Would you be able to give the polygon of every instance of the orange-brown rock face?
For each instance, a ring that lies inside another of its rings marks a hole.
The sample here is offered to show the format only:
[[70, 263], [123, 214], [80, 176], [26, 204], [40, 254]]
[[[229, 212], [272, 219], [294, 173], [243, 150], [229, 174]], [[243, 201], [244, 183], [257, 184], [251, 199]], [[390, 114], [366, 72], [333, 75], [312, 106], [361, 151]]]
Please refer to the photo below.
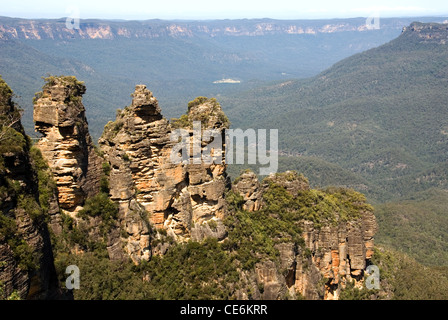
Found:
[[[217, 164], [190, 164], [173, 162], [171, 158], [172, 151], [177, 141], [171, 141], [170, 136], [173, 130], [170, 123], [162, 116], [157, 101], [145, 85], [137, 85], [134, 94], [132, 104], [119, 113], [115, 122], [108, 123], [99, 142], [106, 159], [111, 164], [110, 183], [110, 194], [112, 199], [120, 203], [121, 215], [126, 217], [133, 213], [129, 209], [130, 202], [145, 209], [148, 220], [158, 229], [165, 229], [167, 233], [179, 241], [193, 238], [199, 240], [207, 236], [221, 238], [226, 235], [221, 220], [225, 211], [224, 191], [227, 182], [225, 174], [224, 162]], [[139, 219], [127, 219], [124, 228], [128, 231], [127, 250], [131, 256], [147, 258], [141, 245], [142, 238], [147, 240], [148, 232], [131, 223]], [[209, 120], [208, 127], [213, 127], [220, 130], [224, 129], [214, 110], [205, 102], [190, 109], [189, 116], [193, 119], [196, 111], [201, 108], [199, 113], [207, 116]], [[210, 220], [215, 220], [218, 226], [214, 230], [207, 225]], [[192, 135], [192, 128], [184, 128], [188, 135]]]
[[246, 171], [239, 176], [238, 180], [234, 182], [233, 190], [239, 193], [243, 198], [244, 202], [243, 209], [250, 212], [257, 211], [262, 208], [262, 197], [261, 186], [255, 173], [251, 171]]
[[[305, 248], [311, 252], [310, 259], [314, 268], [318, 270], [322, 276], [328, 279], [325, 288], [324, 299], [338, 299], [340, 289], [344, 287], [346, 282], [354, 280], [358, 287], [362, 285], [363, 277], [367, 261], [371, 260], [373, 245], [373, 236], [377, 230], [376, 221], [372, 212], [368, 211], [363, 211], [359, 219], [339, 223], [337, 226], [326, 226], [316, 229], [312, 221], [304, 221], [303, 226], [303, 235], [305, 242]], [[298, 270], [296, 273], [296, 281], [295, 286], [299, 288], [304, 288], [309, 279], [305, 270]], [[302, 294], [306, 294], [305, 290]]]
[[87, 121], [85, 117], [85, 110], [81, 99], [86, 90], [84, 85], [73, 77], [61, 77], [57, 78], [50, 78], [36, 98], [34, 106], [34, 113], [35, 129], [43, 135], [37, 144], [53, 173], [58, 189], [59, 204], [62, 209], [72, 212], [84, 204], [86, 198], [97, 193], [99, 189], [99, 180], [101, 173], [101, 160], [95, 153], [92, 141], [88, 131]]
[[[285, 242], [276, 245], [280, 259], [280, 266], [276, 266], [272, 261], [265, 261], [255, 265], [256, 283], [262, 283], [265, 291], [259, 295], [261, 299], [281, 299], [286, 294], [294, 298], [298, 293], [306, 299], [338, 299], [340, 292], [345, 286], [348, 281], [355, 281], [355, 285], [359, 288], [363, 285], [365, 270], [373, 254], [374, 236], [377, 230], [376, 220], [372, 211], [366, 209], [360, 211], [356, 218], [346, 219], [338, 219], [337, 223], [315, 223], [304, 218], [300, 227], [304, 241], [304, 247], [295, 247], [293, 243]], [[249, 211], [256, 211], [263, 208], [263, 194], [271, 183], [285, 189], [293, 198], [301, 193], [311, 191], [306, 178], [293, 172], [287, 172], [269, 176], [260, 183], [254, 173], [247, 171], [238, 178], [233, 185], [233, 190], [243, 197], [243, 209]], [[245, 298], [244, 295], [238, 298]]]
[[[123, 259], [120, 237], [120, 226], [119, 221], [114, 221], [114, 225], [105, 237], [101, 235], [100, 228], [102, 221], [100, 217], [80, 217], [76, 214], [82, 209], [87, 199], [97, 195], [100, 191], [100, 180], [103, 173], [103, 160], [96, 152], [88, 129], [88, 125], [85, 115], [85, 109], [82, 103], [82, 96], [86, 90], [85, 86], [74, 77], [48, 77], [41, 93], [37, 94], [34, 104], [34, 113], [35, 129], [42, 134], [36, 146], [40, 149], [44, 158], [47, 162], [57, 187], [57, 195], [52, 203], [59, 207], [73, 218], [76, 225], [87, 232], [91, 241], [96, 242], [104, 241], [110, 258], [115, 259]], [[56, 235], [60, 234], [62, 228], [60, 215], [56, 214], [51, 220], [51, 227]], [[70, 249], [74, 252], [84, 251], [76, 246]]]

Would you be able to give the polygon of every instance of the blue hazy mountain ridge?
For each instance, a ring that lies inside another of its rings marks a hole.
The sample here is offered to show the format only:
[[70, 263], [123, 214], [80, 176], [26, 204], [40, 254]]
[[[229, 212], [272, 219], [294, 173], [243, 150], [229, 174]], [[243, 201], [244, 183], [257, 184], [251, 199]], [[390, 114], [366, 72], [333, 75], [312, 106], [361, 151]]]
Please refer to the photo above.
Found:
[[352, 187], [366, 194], [375, 205], [379, 226], [378, 243], [388, 245], [405, 252], [424, 264], [446, 265], [448, 258], [448, 241], [446, 237], [446, 218], [448, 179], [448, 109], [446, 104], [448, 80], [448, 33], [446, 24], [429, 24], [413, 23], [397, 38], [386, 44], [342, 60], [329, 69], [310, 79], [285, 81], [221, 99], [222, 104], [227, 106], [227, 114], [235, 126], [245, 128], [279, 128], [280, 148], [284, 156], [280, 157], [279, 170], [294, 169], [302, 172], [320, 187], [331, 185]]
[[[326, 20], [274, 20], [270, 19], [193, 21], [166, 21], [162, 20], [132, 21], [80, 20], [80, 29], [67, 30], [65, 18], [51, 20], [45, 19], [31, 20], [0, 17], [0, 43], [1, 49], [0, 68], [3, 78], [13, 87], [25, 112], [23, 122], [27, 132], [32, 132], [32, 98], [43, 82], [41, 77], [50, 74], [72, 74], [85, 81], [88, 88], [85, 98], [92, 136], [97, 139], [107, 121], [112, 120], [116, 110], [126, 105], [129, 99], [128, 93], [137, 83], [146, 83], [158, 98], [167, 118], [179, 116], [186, 102], [200, 95], [220, 97], [231, 93], [256, 87], [270, 81], [313, 76], [340, 60], [354, 54], [385, 43], [399, 35], [403, 26], [408, 25], [412, 20], [408, 18], [381, 19], [381, 30], [367, 30], [365, 18]], [[217, 84], [213, 82], [228, 78], [238, 80], [238, 84]], [[418, 18], [423, 22], [431, 18]], [[432, 18], [439, 22], [444, 18]]]
[[[444, 171], [448, 149], [446, 130], [448, 126], [446, 80], [448, 51], [445, 44], [447, 31], [445, 25], [427, 24], [414, 24], [398, 38], [384, 45], [350, 57], [336, 64], [331, 68], [310, 79], [289, 81], [256, 89], [227, 98], [222, 101], [227, 107], [227, 113], [235, 126], [245, 128], [279, 128], [280, 149], [309, 157], [316, 157], [338, 165], [381, 185], [392, 196], [404, 196], [410, 191], [420, 191], [432, 186], [446, 186], [446, 177], [434, 173]], [[437, 39], [437, 34], [443, 34], [444, 39]]]

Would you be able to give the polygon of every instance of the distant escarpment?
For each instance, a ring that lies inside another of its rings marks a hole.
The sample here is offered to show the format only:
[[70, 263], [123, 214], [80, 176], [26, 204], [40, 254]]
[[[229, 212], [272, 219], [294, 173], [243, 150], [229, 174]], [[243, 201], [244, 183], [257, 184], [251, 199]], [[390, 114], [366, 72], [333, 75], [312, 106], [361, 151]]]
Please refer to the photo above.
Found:
[[[58, 292], [49, 278], [55, 268], [60, 281], [65, 281], [65, 267], [74, 264], [79, 266], [84, 279], [80, 290], [75, 290], [74, 298], [129, 298], [176, 299], [180, 298], [295, 299], [339, 299], [358, 289], [366, 297], [381, 298], [381, 292], [365, 290], [366, 268], [372, 261], [376, 223], [372, 207], [367, 204], [363, 195], [348, 189], [313, 190], [304, 176], [292, 171], [270, 175], [261, 181], [252, 171], [245, 171], [232, 183], [227, 175], [225, 132], [230, 124], [219, 103], [213, 98], [199, 97], [189, 103], [187, 112], [178, 119], [167, 120], [163, 117], [157, 100], [145, 85], [136, 85], [130, 105], [117, 112], [116, 119], [107, 124], [99, 141], [99, 148], [95, 147], [89, 134], [82, 97], [86, 89], [83, 83], [72, 77], [48, 77], [42, 91], [35, 96], [34, 107], [35, 128], [43, 135], [31, 150], [22, 130], [16, 123], [4, 122], [1, 132], [11, 132], [7, 139], [20, 139], [15, 143], [4, 144], [1, 140], [2, 217], [0, 253], [3, 258], [1, 279], [10, 295], [16, 288], [22, 297], [45, 297], [34, 292]], [[31, 275], [19, 266], [29, 262], [22, 255], [24, 243], [41, 254], [40, 267], [41, 286], [26, 285]], [[112, 278], [123, 279], [120, 288], [107, 288]], [[6, 119], [21, 119], [8, 98], [8, 110], [15, 115]], [[14, 236], [21, 227], [25, 242], [21, 242]], [[104, 288], [105, 292], [98, 292], [98, 287]]]
[[[23, 39], [41, 40], [46, 39], [60, 40], [83, 39], [105, 39], [109, 40], [118, 38], [141, 39], [156, 39], [166, 37], [190, 37], [207, 35], [212, 37], [227, 36], [249, 36], [282, 35], [323, 34], [343, 32], [366, 31], [370, 30], [365, 18], [361, 18], [333, 20], [285, 20], [259, 19], [200, 21], [171, 21], [157, 20], [135, 21], [115, 21], [86, 19], [75, 20], [76, 16], [65, 19], [51, 20], [40, 19], [32, 20], [1, 17], [0, 22], [0, 40]], [[408, 25], [412, 21], [408, 18], [393, 18], [389, 19], [383, 18], [381, 22], [381, 29], [391, 29], [400, 30], [404, 25]], [[443, 22], [443, 18], [433, 18], [433, 21]]]
[[409, 26], [403, 28], [402, 34], [402, 38], [409, 39], [409, 37], [413, 37], [421, 43], [431, 43], [446, 44], [448, 40], [448, 24], [430, 23], [424, 23], [414, 22]]

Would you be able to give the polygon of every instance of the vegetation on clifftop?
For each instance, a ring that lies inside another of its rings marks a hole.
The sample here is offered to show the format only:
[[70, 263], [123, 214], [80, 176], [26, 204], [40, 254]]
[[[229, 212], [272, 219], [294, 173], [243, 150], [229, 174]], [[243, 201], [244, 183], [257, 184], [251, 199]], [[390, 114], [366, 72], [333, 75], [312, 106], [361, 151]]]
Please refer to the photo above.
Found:
[[319, 228], [324, 225], [336, 225], [342, 222], [359, 219], [361, 211], [372, 211], [373, 209], [366, 201], [365, 197], [361, 194], [352, 190], [344, 189], [329, 189], [325, 191], [312, 189], [296, 190], [296, 196], [279, 183], [276, 179], [284, 179], [292, 181], [298, 179], [307, 185], [308, 181], [302, 176], [294, 172], [278, 173], [274, 180], [269, 177], [264, 180], [265, 188], [263, 192], [264, 207], [260, 210], [255, 212], [248, 212], [242, 209], [243, 198], [232, 190], [227, 193], [226, 199], [233, 211], [228, 217], [225, 222], [229, 232], [229, 237], [223, 243], [227, 249], [234, 251], [242, 265], [243, 269], [251, 269], [256, 263], [266, 259], [278, 261], [279, 253], [275, 246], [280, 243], [288, 242], [293, 243], [296, 248], [304, 246], [301, 227], [301, 223], [306, 220], [314, 223], [315, 228]]
[[[208, 128], [216, 123], [220, 125], [220, 127], [227, 128], [230, 126], [230, 122], [228, 118], [222, 110], [221, 106], [218, 101], [214, 98], [209, 98], [201, 96], [196, 98], [188, 103], [188, 108], [187, 113], [183, 115], [178, 119], [171, 119], [171, 124], [173, 128], [187, 128], [192, 129], [194, 121], [201, 121], [202, 128]], [[210, 120], [213, 120], [214, 123], [210, 124]]]
[[80, 103], [80, 95], [84, 94], [86, 90], [86, 87], [83, 81], [78, 81], [75, 76], [63, 76], [65, 75], [57, 76], [50, 75], [47, 77], [42, 77], [45, 83], [43, 87], [42, 86], [42, 91], [36, 93], [33, 100], [34, 104], [39, 98], [46, 97], [46, 91], [50, 90], [52, 87], [57, 86], [63, 87], [70, 88], [70, 91], [67, 98], [67, 103], [71, 102], [76, 103]]
[[[26, 145], [29, 142], [27, 137], [16, 129], [21, 129], [20, 122], [22, 111], [12, 100], [14, 93], [0, 75], [0, 154], [11, 152], [13, 153], [20, 152]], [[2, 165], [2, 161], [0, 158], [0, 170]]]

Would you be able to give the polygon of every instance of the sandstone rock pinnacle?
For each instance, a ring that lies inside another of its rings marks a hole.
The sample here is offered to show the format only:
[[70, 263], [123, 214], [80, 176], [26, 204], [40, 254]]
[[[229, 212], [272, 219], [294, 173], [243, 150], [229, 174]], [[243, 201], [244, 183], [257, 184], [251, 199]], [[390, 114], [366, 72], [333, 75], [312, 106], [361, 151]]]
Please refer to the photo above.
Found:
[[[224, 163], [216, 164], [182, 164], [172, 163], [170, 156], [175, 142], [170, 140], [172, 125], [162, 115], [156, 99], [145, 85], [137, 85], [132, 95], [133, 99], [131, 105], [119, 112], [115, 121], [107, 124], [99, 143], [106, 160], [111, 165], [110, 182], [110, 197], [120, 203], [120, 216], [125, 217], [124, 229], [128, 231], [127, 250], [130, 255], [144, 259], [149, 239], [148, 231], [134, 224], [140, 219], [130, 209], [130, 203], [144, 209], [147, 220], [159, 230], [164, 230], [177, 241], [184, 241], [190, 239], [200, 239], [210, 236], [222, 239], [226, 233], [221, 221], [225, 214], [225, 205], [224, 194], [227, 183]], [[219, 120], [209, 116], [223, 113], [219, 106], [208, 98], [194, 107], [204, 107], [202, 114], [213, 122], [211, 126], [221, 130], [225, 128], [219, 124]], [[208, 222], [214, 220], [215, 228], [208, 227]], [[213, 113], [208, 107], [213, 105]]]
[[87, 89], [82, 82], [77, 81], [75, 77], [48, 77], [41, 93], [37, 94], [34, 104], [34, 113], [35, 129], [43, 135], [37, 144], [48, 163], [54, 175], [58, 189], [59, 203], [62, 209], [73, 212], [82, 205], [87, 198], [96, 194], [99, 190], [99, 181], [101, 173], [101, 160], [96, 154], [88, 129], [88, 125], [85, 115], [85, 109], [82, 103], [82, 96]]

